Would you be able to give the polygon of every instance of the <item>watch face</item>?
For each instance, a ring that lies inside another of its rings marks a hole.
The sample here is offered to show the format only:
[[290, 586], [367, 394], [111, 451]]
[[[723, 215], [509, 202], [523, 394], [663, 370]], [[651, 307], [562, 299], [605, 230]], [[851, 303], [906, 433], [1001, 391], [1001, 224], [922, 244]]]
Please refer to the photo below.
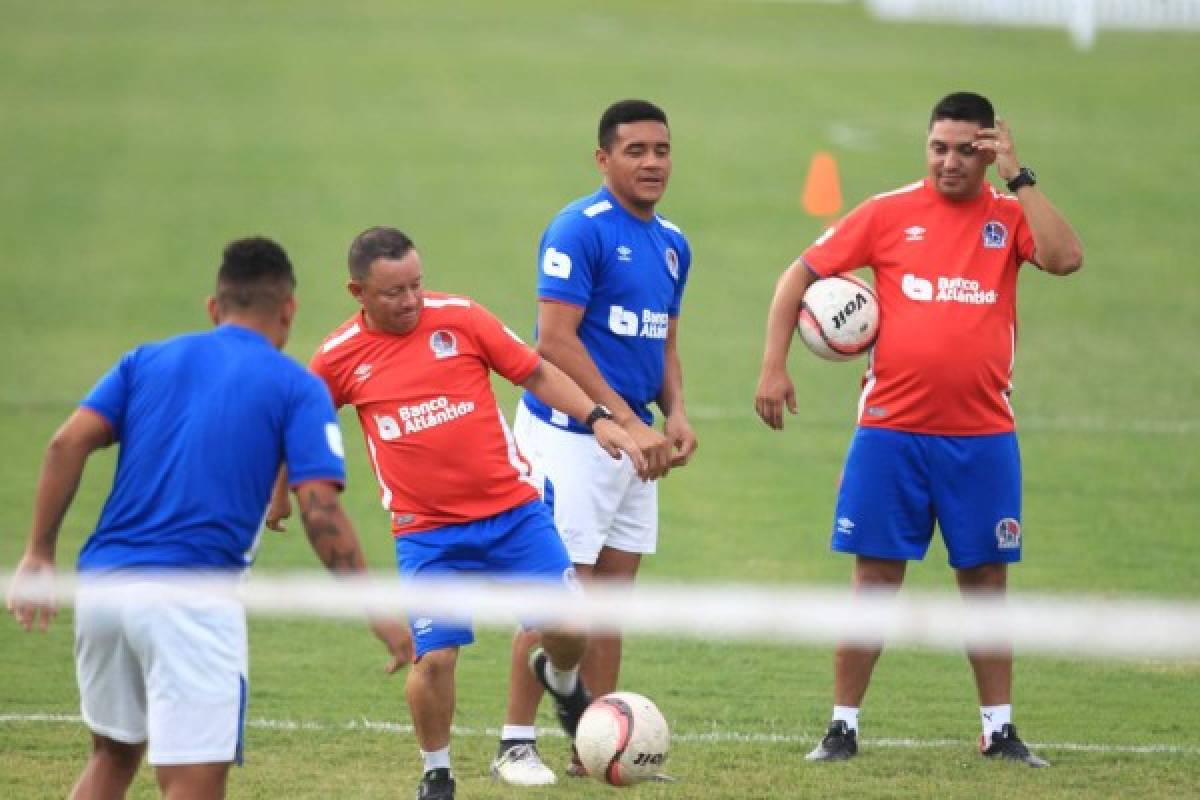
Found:
[[1028, 168], [1022, 167], [1014, 178], [1006, 183], [1007, 187], [1010, 191], [1015, 191], [1020, 188], [1027, 186], [1031, 186], [1036, 184], [1036, 176], [1034, 172]]

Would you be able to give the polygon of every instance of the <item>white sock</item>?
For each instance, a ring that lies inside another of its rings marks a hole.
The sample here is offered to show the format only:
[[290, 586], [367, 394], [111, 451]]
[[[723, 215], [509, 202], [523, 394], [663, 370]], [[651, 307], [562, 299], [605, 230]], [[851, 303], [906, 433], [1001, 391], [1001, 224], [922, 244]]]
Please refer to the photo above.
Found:
[[1005, 705], [985, 706], [980, 707], [983, 735], [989, 742], [992, 733], [1000, 731], [1005, 724], [1010, 724], [1012, 720], [1012, 707], [1010, 703]]
[[545, 676], [549, 685], [553, 690], [561, 695], [572, 695], [578, 683], [578, 666], [567, 670], [561, 670], [555, 667], [553, 663], [548, 660]]
[[835, 721], [840, 720], [845, 721], [848, 728], [852, 731], [857, 731], [858, 727], [859, 708], [855, 707], [841, 706], [835, 705], [833, 710], [832, 719]]
[[427, 772], [432, 769], [445, 768], [450, 769], [450, 750], [448, 745], [447, 747], [434, 751], [421, 751], [424, 767], [424, 771]]
[[529, 741], [536, 740], [536, 727], [533, 725], [514, 725], [504, 724], [502, 728], [500, 737], [502, 741], [509, 741], [514, 740]]

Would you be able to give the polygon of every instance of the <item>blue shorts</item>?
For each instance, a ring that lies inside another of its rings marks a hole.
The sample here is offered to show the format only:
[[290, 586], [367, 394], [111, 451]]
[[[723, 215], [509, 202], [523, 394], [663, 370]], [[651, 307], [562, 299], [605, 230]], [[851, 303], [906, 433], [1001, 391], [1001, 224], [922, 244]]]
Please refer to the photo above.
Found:
[[855, 433], [848, 451], [836, 508], [831, 547], [836, 551], [883, 559], [923, 560], [931, 541], [935, 522], [941, 530], [950, 565], [957, 569], [1021, 560], [1021, 475], [1019, 450], [1015, 433], [968, 436], [940, 436], [861, 427]]
[[[559, 584], [577, 592], [575, 572], [547, 507], [541, 500], [535, 500], [486, 519], [397, 536], [395, 544], [399, 571], [402, 577], [442, 577], [461, 574], [475, 578], [484, 577], [500, 581]], [[475, 640], [469, 621], [420, 617], [410, 620], [416, 657], [433, 650], [469, 644]]]

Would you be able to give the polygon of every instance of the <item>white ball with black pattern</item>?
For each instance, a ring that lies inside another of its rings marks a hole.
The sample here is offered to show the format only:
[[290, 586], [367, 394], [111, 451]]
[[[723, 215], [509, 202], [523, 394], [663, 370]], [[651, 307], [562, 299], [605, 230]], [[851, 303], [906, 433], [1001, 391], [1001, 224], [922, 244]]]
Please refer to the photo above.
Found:
[[804, 344], [816, 355], [829, 361], [845, 361], [855, 358], [873, 347], [880, 331], [880, 311], [878, 299], [873, 289], [866, 283], [851, 275], [843, 275], [816, 280], [806, 290], [797, 321], [797, 331]]
[[653, 701], [639, 694], [621, 691], [605, 695], [595, 700], [582, 716], [576, 733], [575, 744], [579, 757], [591, 776], [613, 786], [627, 786], [653, 778], [660, 773], [668, 754], [670, 739], [669, 725]]

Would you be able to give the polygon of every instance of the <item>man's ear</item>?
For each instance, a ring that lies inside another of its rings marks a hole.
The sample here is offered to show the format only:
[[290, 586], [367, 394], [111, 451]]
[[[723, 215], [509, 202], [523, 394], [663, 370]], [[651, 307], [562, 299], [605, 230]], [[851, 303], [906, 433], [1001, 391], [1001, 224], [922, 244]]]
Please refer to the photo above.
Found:
[[347, 291], [361, 304], [364, 290], [362, 283], [353, 278], [348, 280], [346, 285]]
[[220, 310], [215, 296], [208, 296], [206, 303], [206, 308], [209, 318], [213, 325], [221, 325], [220, 314]]
[[290, 329], [292, 323], [295, 317], [298, 306], [298, 302], [294, 294], [288, 296], [282, 305], [281, 312], [281, 319], [286, 329]]

